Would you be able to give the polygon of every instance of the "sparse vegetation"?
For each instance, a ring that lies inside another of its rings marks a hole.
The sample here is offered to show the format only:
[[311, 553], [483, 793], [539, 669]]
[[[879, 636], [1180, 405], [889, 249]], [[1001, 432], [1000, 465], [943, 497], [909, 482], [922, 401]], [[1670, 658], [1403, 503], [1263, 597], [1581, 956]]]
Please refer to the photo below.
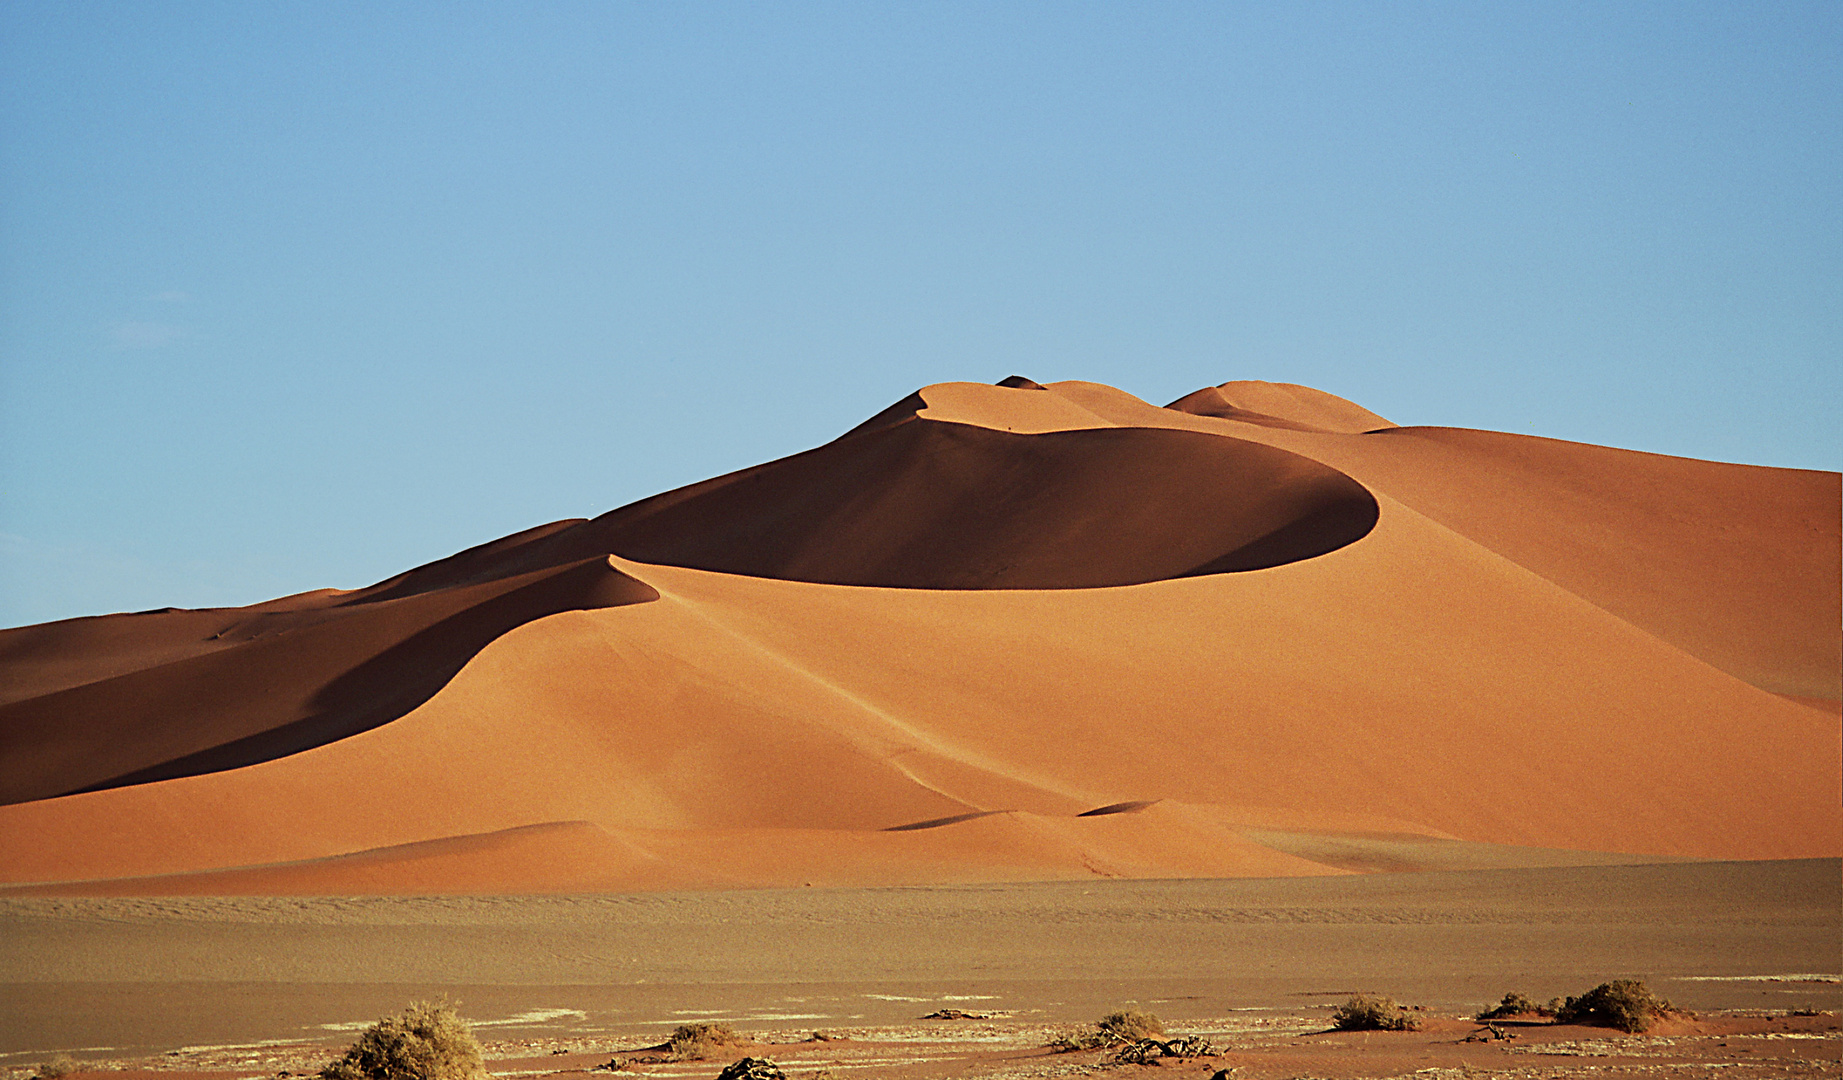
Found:
[[1137, 1010], [1121, 1010], [1106, 1015], [1091, 1028], [1067, 1033], [1059, 1036], [1049, 1044], [1055, 1052], [1068, 1052], [1104, 1049], [1164, 1034], [1163, 1024], [1155, 1015]]
[[1553, 1016], [1555, 1012], [1554, 1003], [1549, 1006], [1541, 1005], [1520, 993], [1506, 993], [1498, 1005], [1477, 1014], [1475, 1020], [1482, 1022], [1520, 1015], [1530, 1015]]
[[324, 1067], [318, 1075], [324, 1080], [485, 1080], [486, 1074], [480, 1044], [451, 1004], [418, 1002], [398, 1016], [383, 1018], [366, 1030], [342, 1058]]
[[1342, 1031], [1416, 1031], [1421, 1025], [1419, 1019], [1388, 998], [1372, 998], [1360, 995], [1349, 999], [1333, 1016], [1333, 1028]]
[[785, 1074], [772, 1060], [745, 1056], [728, 1066], [719, 1073], [717, 1080], [785, 1080]]
[[1188, 1058], [1213, 1055], [1217, 1050], [1209, 1040], [1201, 1036], [1185, 1036], [1166, 1041], [1150, 1038], [1139, 1039], [1121, 1048], [1109, 1059], [1115, 1064], [1149, 1064], [1161, 1058]]
[[1674, 1011], [1670, 1002], [1654, 995], [1642, 982], [1634, 980], [1615, 980], [1601, 985], [1578, 997], [1568, 997], [1556, 1011], [1555, 1020], [1561, 1024], [1581, 1024], [1612, 1028], [1629, 1033], [1639, 1033], [1647, 1031], [1653, 1021]]
[[58, 1080], [79, 1069], [79, 1064], [67, 1053], [58, 1053], [37, 1068], [36, 1075], [41, 1080]]
[[1097, 1022], [1096, 1029], [1115, 1043], [1127, 1042], [1164, 1034], [1165, 1029], [1159, 1018], [1151, 1013], [1134, 1010], [1124, 1010], [1110, 1013]]
[[725, 1047], [737, 1045], [743, 1041], [726, 1025], [718, 1023], [699, 1022], [677, 1026], [667, 1041], [667, 1049], [674, 1061], [702, 1060]]

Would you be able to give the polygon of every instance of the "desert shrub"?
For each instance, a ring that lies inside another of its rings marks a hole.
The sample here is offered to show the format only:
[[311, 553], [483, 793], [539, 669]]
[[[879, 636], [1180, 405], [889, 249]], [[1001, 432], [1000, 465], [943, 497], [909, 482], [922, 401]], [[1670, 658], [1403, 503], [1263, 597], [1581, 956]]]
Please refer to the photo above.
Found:
[[37, 1068], [36, 1075], [41, 1080], [58, 1080], [79, 1069], [79, 1065], [69, 1054], [58, 1053]]
[[418, 1002], [397, 1016], [383, 1018], [363, 1032], [342, 1058], [324, 1067], [318, 1075], [324, 1080], [485, 1080], [486, 1074], [480, 1044], [451, 1004]]
[[1188, 1058], [1213, 1055], [1217, 1050], [1208, 1039], [1200, 1036], [1185, 1036], [1166, 1041], [1150, 1038], [1139, 1039], [1119, 1049], [1110, 1059], [1113, 1064], [1144, 1064], [1157, 1063], [1162, 1058]]
[[1129, 1043], [1164, 1033], [1162, 1022], [1153, 1014], [1134, 1010], [1121, 1010], [1106, 1015], [1091, 1028], [1061, 1034], [1049, 1044], [1056, 1052], [1066, 1052], [1102, 1049]]
[[701, 1060], [724, 1047], [739, 1044], [742, 1040], [726, 1025], [718, 1023], [698, 1022], [677, 1026], [667, 1041], [667, 1049], [675, 1060]]
[[1069, 1031], [1059, 1034], [1050, 1041], [1049, 1046], [1054, 1053], [1065, 1053], [1101, 1049], [1111, 1045], [1099, 1032], [1091, 1028], [1077, 1031]]
[[1342, 1031], [1361, 1031], [1372, 1030], [1399, 1031], [1418, 1030], [1421, 1022], [1389, 998], [1372, 998], [1360, 995], [1349, 999], [1333, 1016], [1334, 1029]]
[[771, 1060], [745, 1056], [728, 1066], [719, 1073], [717, 1080], [785, 1080], [785, 1073]]
[[1124, 1043], [1164, 1034], [1164, 1027], [1159, 1018], [1150, 1013], [1134, 1010], [1122, 1010], [1108, 1014], [1096, 1023], [1096, 1029], [1114, 1043]]
[[1569, 997], [1556, 1012], [1555, 1021], [1562, 1024], [1581, 1024], [1613, 1028], [1630, 1033], [1647, 1031], [1653, 1020], [1669, 1013], [1673, 1008], [1669, 1002], [1654, 995], [1642, 982], [1633, 980], [1615, 980], [1601, 985], [1578, 997]]
[[1533, 1000], [1519, 993], [1506, 993], [1498, 1005], [1476, 1015], [1475, 1019], [1480, 1022], [1521, 1015], [1539, 1015], [1552, 1016], [1556, 1010], [1552, 1007], [1540, 1005]]

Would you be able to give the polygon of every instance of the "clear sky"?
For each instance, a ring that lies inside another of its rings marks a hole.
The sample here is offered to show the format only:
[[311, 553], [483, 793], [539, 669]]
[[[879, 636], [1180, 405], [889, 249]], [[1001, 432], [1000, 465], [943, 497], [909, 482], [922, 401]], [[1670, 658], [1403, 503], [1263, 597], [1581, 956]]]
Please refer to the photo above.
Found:
[[1494, 428], [1697, 457], [1835, 471], [1843, 460], [1843, 3], [1738, 3], [473, 3], [7, 2], [0, 5], [0, 626], [144, 607], [240, 604], [314, 587], [356, 587], [524, 526], [581, 515], [821, 443], [925, 383], [1009, 376], [1105, 381], [1160, 405], [1204, 385], [1245, 378], [1309, 383], [1404, 423]]

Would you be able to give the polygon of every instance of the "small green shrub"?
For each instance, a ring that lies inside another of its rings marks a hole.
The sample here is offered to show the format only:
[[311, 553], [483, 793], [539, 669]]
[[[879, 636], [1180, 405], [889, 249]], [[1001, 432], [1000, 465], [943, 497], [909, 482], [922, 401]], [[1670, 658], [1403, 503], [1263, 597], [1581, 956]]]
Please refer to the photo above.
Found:
[[486, 1074], [480, 1044], [451, 1004], [418, 1002], [398, 1016], [383, 1018], [366, 1030], [342, 1058], [324, 1067], [318, 1075], [324, 1080], [485, 1080]]
[[697, 1022], [678, 1026], [672, 1033], [667, 1043], [667, 1049], [674, 1060], [702, 1060], [725, 1047], [739, 1044], [743, 1041], [726, 1025], [718, 1023]]
[[1333, 1016], [1333, 1028], [1342, 1031], [1365, 1031], [1369, 1030], [1400, 1031], [1418, 1030], [1421, 1022], [1389, 998], [1372, 998], [1359, 995], [1348, 1000]]
[[1552, 1016], [1556, 1010], [1552, 1007], [1540, 1005], [1533, 1000], [1519, 993], [1512, 992], [1505, 994], [1499, 1005], [1475, 1015], [1475, 1020], [1482, 1022], [1520, 1015], [1535, 1015]]
[[1609, 1027], [1629, 1033], [1640, 1033], [1648, 1029], [1653, 1021], [1673, 1011], [1673, 1007], [1669, 1002], [1654, 995], [1642, 982], [1633, 980], [1616, 980], [1600, 985], [1578, 997], [1568, 997], [1555, 1014], [1556, 1023]]

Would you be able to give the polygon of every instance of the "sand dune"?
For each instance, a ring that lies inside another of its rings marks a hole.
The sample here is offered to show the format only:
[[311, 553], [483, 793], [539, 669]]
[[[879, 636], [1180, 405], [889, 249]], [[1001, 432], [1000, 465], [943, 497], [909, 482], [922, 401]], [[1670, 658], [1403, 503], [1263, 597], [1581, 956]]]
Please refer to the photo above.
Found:
[[1385, 493], [1687, 652], [1767, 690], [1835, 701], [1843, 694], [1843, 642], [1838, 616], [1843, 597], [1838, 518], [1843, 496], [1838, 474], [1699, 461], [1509, 434], [1442, 428], [1397, 428], [1350, 440], [1179, 415], [1094, 384], [1059, 384], [1060, 392], [1113, 423], [1220, 431], [1277, 445], [1331, 464], [1376, 492]]
[[14, 698], [0, 710], [0, 882], [103, 894], [558, 891], [1134, 877], [1251, 876], [1559, 864], [1578, 857], [1794, 858], [1842, 852], [1838, 475], [1697, 462], [1490, 432], [1402, 428], [1334, 396], [1285, 384], [1227, 383], [1160, 409], [1106, 386], [1012, 381], [928, 387], [824, 447], [583, 520], [547, 524], [357, 591], [304, 594], [255, 609], [115, 616], [0, 632], [0, 669]]
[[[1236, 809], [1151, 801], [1122, 814], [1056, 816], [1010, 811], [977, 812], [882, 830], [752, 829], [607, 830], [585, 821], [539, 823], [490, 833], [441, 838], [316, 859], [197, 872], [0, 888], [0, 896], [504, 895], [791, 887], [846, 888], [927, 879], [961, 883], [1139, 878], [1157, 879], [1326, 876], [1363, 872], [1410, 872], [1628, 864], [1630, 855], [1472, 843], [1411, 832], [1296, 832], [1252, 826]], [[1675, 860], [1646, 855], [1641, 862]]]
[[393, 600], [289, 612], [290, 617], [231, 621], [210, 638], [224, 644], [218, 648], [0, 707], [0, 799], [13, 802], [234, 768], [328, 743], [395, 719], [434, 695], [480, 649], [515, 626], [560, 611], [642, 602], [656, 597], [650, 588], [609, 567], [605, 558], [473, 586]]
[[1201, 389], [1170, 404], [1166, 408], [1195, 415], [1235, 420], [1260, 426], [1297, 430], [1356, 434], [1395, 426], [1382, 417], [1341, 398], [1305, 386], [1255, 381], [1238, 381]]
[[5, 895], [285, 895], [576, 893], [644, 889], [683, 890], [750, 887], [852, 887], [930, 876], [960, 883], [1111, 878], [1270, 877], [1319, 876], [1348, 872], [1245, 839], [1206, 809], [1156, 803], [1146, 812], [1100, 818], [994, 812], [921, 829], [859, 830], [788, 829], [606, 830], [588, 822], [558, 822], [401, 845], [312, 860], [192, 873], [7, 889]]

